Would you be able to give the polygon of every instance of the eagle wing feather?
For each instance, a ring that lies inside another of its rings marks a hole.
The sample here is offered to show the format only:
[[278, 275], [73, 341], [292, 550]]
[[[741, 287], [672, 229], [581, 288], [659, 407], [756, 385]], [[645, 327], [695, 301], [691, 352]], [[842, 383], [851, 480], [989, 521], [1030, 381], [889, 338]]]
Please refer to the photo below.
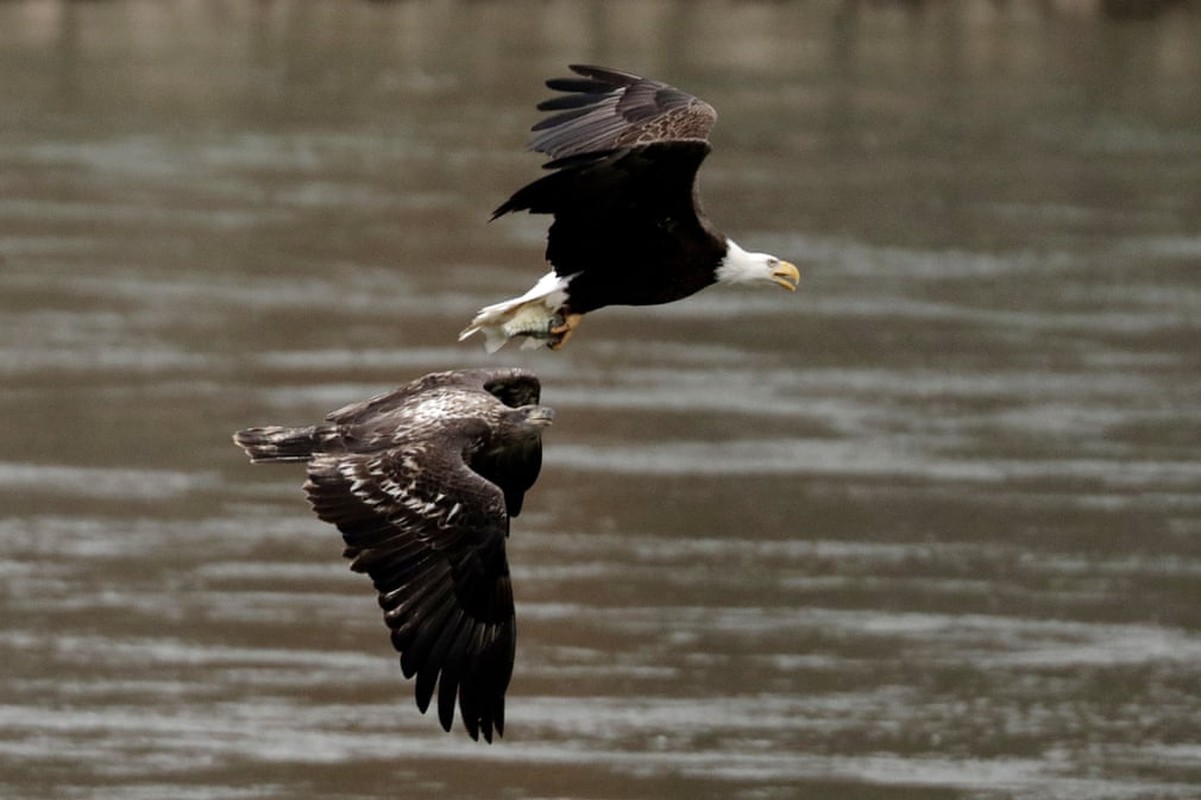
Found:
[[587, 65], [570, 65], [570, 69], [584, 78], [561, 78], [547, 81], [548, 88], [566, 93], [539, 103], [540, 110], [561, 112], [538, 122], [532, 129], [535, 134], [530, 143], [531, 149], [545, 153], [555, 160], [578, 154], [610, 150], [621, 147], [657, 142], [696, 139], [705, 140], [717, 117], [715, 109], [706, 102], [669, 84], [617, 70]]
[[420, 710], [428, 709], [437, 683], [439, 721], [449, 731], [457, 694], [463, 722], [472, 738], [503, 734], [505, 693], [511, 676], [515, 647], [515, 615], [505, 544], [509, 521], [503, 490], [468, 467], [462, 458], [463, 441], [460, 436], [438, 436], [377, 452], [349, 455], [320, 455], [310, 462], [305, 491], [318, 517], [340, 528], [352, 569], [371, 576], [406, 677], [417, 675], [416, 698]]

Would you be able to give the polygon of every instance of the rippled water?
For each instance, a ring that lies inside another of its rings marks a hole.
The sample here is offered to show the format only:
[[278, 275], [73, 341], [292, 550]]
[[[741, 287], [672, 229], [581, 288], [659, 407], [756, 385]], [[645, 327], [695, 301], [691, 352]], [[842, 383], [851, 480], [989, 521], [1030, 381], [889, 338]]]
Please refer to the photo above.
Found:
[[[1201, 19], [1194, 3], [1005, 2], [271, 3], [35, 2], [0, 3], [0, 509], [0, 664], [0, 794], [7, 798], [1039, 798], [1193, 798], [1201, 793], [1201, 188]], [[307, 513], [299, 469], [250, 467], [228, 437], [251, 423], [299, 423], [430, 370], [507, 361], [537, 369], [560, 419], [547, 436], [546, 467], [510, 540], [521, 637], [504, 740], [488, 748], [417, 713], [368, 586], [341, 563], [339, 536]], [[543, 79], [573, 60], [609, 63], [667, 78], [710, 99], [722, 113], [703, 175], [708, 211], [738, 240], [801, 264], [802, 292], [711, 291], [665, 309], [606, 310], [590, 316], [565, 351], [487, 355], [454, 337], [478, 306], [522, 291], [542, 272], [540, 219], [484, 220], [538, 166], [521, 147]]]

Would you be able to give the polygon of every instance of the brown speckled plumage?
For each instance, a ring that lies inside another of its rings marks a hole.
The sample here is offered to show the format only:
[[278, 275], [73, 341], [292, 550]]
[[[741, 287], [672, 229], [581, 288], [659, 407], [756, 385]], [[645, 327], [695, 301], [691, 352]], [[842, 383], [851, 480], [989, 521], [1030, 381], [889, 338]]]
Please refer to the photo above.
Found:
[[504, 695], [511, 677], [515, 650], [515, 614], [505, 547], [510, 519], [520, 512], [525, 492], [533, 485], [541, 468], [540, 430], [553, 413], [538, 404], [540, 385], [534, 374], [518, 369], [478, 369], [435, 373], [368, 400], [330, 413], [322, 424], [300, 428], [264, 427], [241, 430], [233, 437], [255, 463], [278, 461], [306, 462], [308, 478], [303, 488], [317, 516], [341, 530], [352, 569], [371, 576], [405, 677], [416, 677], [416, 703], [424, 713], [437, 691], [439, 721], [450, 731], [457, 699], [463, 724], [473, 738], [504, 734]]

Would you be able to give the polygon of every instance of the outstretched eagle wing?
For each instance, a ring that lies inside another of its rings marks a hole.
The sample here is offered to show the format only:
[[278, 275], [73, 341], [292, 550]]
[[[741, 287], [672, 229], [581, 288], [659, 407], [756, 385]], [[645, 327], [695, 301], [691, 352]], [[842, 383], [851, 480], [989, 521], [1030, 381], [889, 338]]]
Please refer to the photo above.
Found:
[[450, 731], [457, 694], [461, 716], [471, 738], [504, 734], [504, 694], [511, 678], [515, 649], [515, 614], [505, 547], [509, 518], [502, 490], [469, 468], [462, 459], [463, 445], [486, 423], [469, 419], [465, 427], [372, 453], [349, 455], [318, 455], [310, 462], [305, 490], [317, 515], [342, 531], [352, 568], [372, 577], [405, 677], [416, 677], [416, 703], [424, 713], [438, 685], [438, 717], [444, 729]]
[[548, 233], [546, 257], [559, 276], [572, 279], [569, 295], [572, 312], [583, 313], [605, 305], [662, 303], [691, 294], [713, 281], [712, 270], [704, 268], [724, 255], [725, 243], [701, 212], [695, 174], [711, 149], [707, 137], [717, 115], [711, 105], [665, 83], [602, 67], [574, 65], [570, 68], [583, 77], [548, 80], [548, 86], [566, 93], [539, 104], [542, 110], [559, 111], [535, 125], [530, 147], [553, 158], [544, 167], [554, 171], [520, 189], [493, 213], [493, 218], [519, 210], [555, 216]]
[[[579, 155], [656, 142], [706, 139], [717, 115], [712, 106], [690, 94], [667, 84], [618, 70], [586, 65], [570, 65], [570, 69], [582, 77], [550, 79], [547, 87], [566, 93], [539, 103], [539, 110], [560, 112], [542, 120], [534, 126], [530, 148], [559, 160]], [[554, 160], [547, 167], [556, 167]]]

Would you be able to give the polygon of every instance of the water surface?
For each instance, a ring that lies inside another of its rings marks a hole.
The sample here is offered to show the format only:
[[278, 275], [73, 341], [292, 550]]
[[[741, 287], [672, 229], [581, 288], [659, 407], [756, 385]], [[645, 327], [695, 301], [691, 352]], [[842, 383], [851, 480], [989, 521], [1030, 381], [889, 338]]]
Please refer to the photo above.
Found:
[[[0, 606], [0, 793], [9, 798], [882, 798], [1189, 798], [1201, 796], [1201, 349], [1201, 57], [1197, 8], [1181, 1], [1132, 20], [1114, 3], [665, 2], [81, 3], [0, 3], [0, 283], [0, 568], [5, 588]], [[444, 733], [412, 706], [368, 585], [341, 563], [338, 535], [308, 515], [298, 469], [250, 467], [228, 440], [233, 429], [259, 423], [300, 423], [431, 370], [500, 362], [537, 369], [560, 419], [547, 435], [546, 466], [510, 541], [521, 636], [504, 740], [490, 747]], [[707, 210], [739, 242], [796, 260], [805, 275], [800, 293], [711, 290], [675, 306], [591, 314], [565, 352], [486, 354], [454, 336], [478, 306], [521, 292], [541, 273], [542, 220], [522, 217], [485, 224], [490, 211], [539, 168], [521, 147], [545, 78], [574, 61], [613, 64], [668, 79], [709, 99], [721, 114], [703, 176]]]

